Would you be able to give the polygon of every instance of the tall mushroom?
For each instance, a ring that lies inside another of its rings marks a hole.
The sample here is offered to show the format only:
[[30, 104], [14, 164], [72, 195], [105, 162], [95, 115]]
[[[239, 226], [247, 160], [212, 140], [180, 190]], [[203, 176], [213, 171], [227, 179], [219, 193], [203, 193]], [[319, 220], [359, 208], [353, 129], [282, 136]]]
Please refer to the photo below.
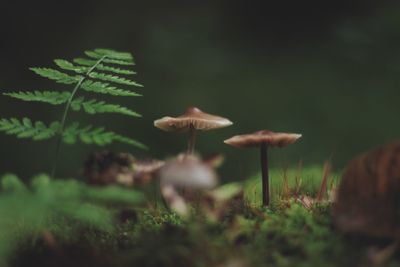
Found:
[[237, 135], [224, 141], [225, 143], [235, 147], [241, 148], [256, 147], [260, 147], [260, 152], [262, 175], [262, 179], [263, 205], [268, 206], [270, 201], [269, 190], [269, 186], [268, 155], [267, 153], [268, 147], [282, 147], [286, 146], [295, 142], [302, 136], [301, 134], [287, 133], [274, 132], [267, 130], [261, 130], [251, 134]]
[[225, 118], [210, 114], [206, 113], [195, 107], [189, 107], [183, 115], [176, 117], [164, 117], [155, 121], [154, 122], [155, 127], [165, 131], [172, 132], [184, 132], [189, 131], [189, 138], [188, 145], [187, 154], [193, 154], [195, 145], [195, 136], [196, 130], [201, 130], [205, 131], [229, 126], [233, 124], [231, 121]]

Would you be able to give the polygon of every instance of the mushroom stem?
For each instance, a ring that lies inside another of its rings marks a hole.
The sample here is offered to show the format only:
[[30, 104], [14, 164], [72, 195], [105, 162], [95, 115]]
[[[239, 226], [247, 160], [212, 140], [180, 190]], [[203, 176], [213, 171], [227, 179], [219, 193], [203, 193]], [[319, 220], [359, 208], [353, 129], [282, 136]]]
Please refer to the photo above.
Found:
[[260, 149], [261, 168], [262, 172], [262, 194], [263, 194], [262, 198], [263, 202], [263, 206], [268, 206], [270, 202], [269, 189], [269, 172], [268, 167], [269, 169], [268, 162], [268, 154], [267, 152], [268, 148], [268, 144], [265, 142], [261, 144]]
[[189, 131], [189, 136], [188, 145], [187, 154], [190, 155], [194, 153], [194, 150], [196, 138], [196, 130], [193, 124], [190, 124]]

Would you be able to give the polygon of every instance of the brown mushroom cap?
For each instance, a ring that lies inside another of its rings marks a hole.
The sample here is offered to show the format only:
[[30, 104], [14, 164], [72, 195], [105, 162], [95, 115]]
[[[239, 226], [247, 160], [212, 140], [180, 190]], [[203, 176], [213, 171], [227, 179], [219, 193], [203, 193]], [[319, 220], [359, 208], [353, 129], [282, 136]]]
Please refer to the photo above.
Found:
[[208, 130], [226, 127], [234, 124], [229, 120], [225, 118], [205, 113], [199, 109], [195, 107], [189, 107], [184, 114], [178, 117], [164, 117], [155, 121], [154, 122], [154, 126], [165, 131], [176, 132], [184, 132], [190, 129], [191, 124], [196, 130]]
[[224, 143], [228, 144], [232, 146], [240, 148], [253, 147], [259, 147], [262, 143], [266, 143], [270, 146], [276, 147], [282, 147], [286, 146], [295, 142], [302, 136], [301, 134], [289, 133], [274, 132], [267, 130], [261, 130], [251, 134], [237, 135], [224, 141]]

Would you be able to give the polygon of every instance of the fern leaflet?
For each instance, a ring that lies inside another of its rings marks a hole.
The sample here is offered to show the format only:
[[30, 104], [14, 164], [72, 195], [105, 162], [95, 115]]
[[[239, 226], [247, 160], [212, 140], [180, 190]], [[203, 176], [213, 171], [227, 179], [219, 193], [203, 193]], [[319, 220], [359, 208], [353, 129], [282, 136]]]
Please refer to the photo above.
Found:
[[89, 75], [89, 77], [96, 79], [102, 80], [104, 81], [116, 83], [126, 85], [130, 85], [140, 87], [142, 87], [142, 85], [130, 80], [117, 76], [104, 73], [92, 72]]
[[73, 84], [79, 82], [84, 77], [80, 76], [72, 76], [50, 68], [30, 68], [32, 71], [41, 76], [56, 81], [57, 83], [68, 84]]
[[70, 62], [66, 60], [61, 59], [57, 59], [53, 61], [56, 62], [54, 63], [62, 69], [77, 72], [75, 73], [83, 74], [89, 71], [89, 70], [91, 66], [89, 67], [76, 66], [74, 65]]
[[99, 101], [94, 99], [86, 101], [85, 102], [83, 96], [72, 101], [71, 106], [72, 110], [77, 111], [81, 110], [82, 109], [86, 112], [90, 114], [103, 113], [116, 113], [137, 117], [141, 117], [141, 115], [125, 107], [123, 107], [119, 105], [112, 104], [108, 104], [103, 101]]
[[109, 83], [105, 83], [91, 80], [86, 80], [81, 84], [81, 88], [86, 91], [91, 92], [93, 92], [103, 94], [107, 94], [115, 96], [141, 96], [140, 94], [127, 90], [122, 89], [112, 86], [111, 87]]
[[23, 118], [22, 121], [15, 118], [10, 119], [0, 119], [0, 130], [10, 135], [15, 135], [19, 138], [31, 138], [34, 140], [43, 140], [51, 138], [55, 136], [60, 127], [60, 122], [52, 122], [48, 128], [43, 122], [39, 121], [34, 123], [28, 118]]
[[130, 65], [134, 65], [133, 58], [130, 54], [122, 52], [117, 52], [112, 50], [104, 49], [96, 49], [93, 51], [85, 51], [85, 54], [89, 57], [96, 60], [100, 59], [106, 55], [108, 57], [103, 61], [106, 63], [121, 65], [129, 66]]
[[24, 92], [16, 92], [4, 93], [4, 95], [19, 99], [25, 101], [34, 101], [43, 102], [55, 105], [66, 103], [71, 94], [70, 92], [66, 92], [44, 91], [35, 91], [31, 92], [28, 91]]
[[79, 129], [79, 123], [74, 123], [65, 129], [63, 136], [63, 141], [68, 144], [74, 144], [78, 140], [86, 144], [95, 144], [101, 146], [107, 145], [112, 143], [116, 141], [127, 144], [136, 146], [140, 148], [147, 148], [143, 144], [133, 139], [126, 137], [122, 136], [111, 131], [107, 131], [102, 127], [94, 128], [90, 125]]
[[[140, 114], [120, 105], [113, 104], [109, 104], [103, 101], [99, 101], [94, 99], [85, 101], [83, 97], [80, 97], [72, 100], [71, 105], [72, 110], [77, 111], [83, 110], [87, 113], [91, 114], [104, 113], [117, 113], [137, 117], [141, 117]], [[32, 92], [18, 92], [4, 93], [4, 95], [19, 99], [25, 101], [35, 101], [47, 103], [54, 105], [58, 105], [63, 104], [67, 102], [71, 94], [70, 92], [41, 91], [34, 91]]]
[[[116, 74], [129, 75], [136, 74], [136, 72], [127, 69], [123, 69], [115, 67], [108, 66], [101, 64], [100, 64], [95, 68], [98, 70], [112, 72]], [[81, 58], [77, 58], [72, 61], [75, 63], [84, 66], [94, 66], [92, 65], [96, 62], [93, 60]]]

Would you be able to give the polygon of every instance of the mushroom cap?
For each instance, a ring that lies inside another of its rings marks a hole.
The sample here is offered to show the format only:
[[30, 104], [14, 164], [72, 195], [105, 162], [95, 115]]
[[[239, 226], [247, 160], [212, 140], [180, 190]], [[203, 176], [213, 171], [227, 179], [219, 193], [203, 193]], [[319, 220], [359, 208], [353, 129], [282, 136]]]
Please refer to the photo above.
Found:
[[270, 146], [277, 147], [282, 147], [286, 146], [295, 142], [302, 136], [301, 134], [289, 133], [274, 132], [267, 130], [261, 130], [251, 134], [237, 135], [230, 138], [223, 142], [232, 146], [240, 148], [253, 147], [259, 147], [262, 143], [266, 143]]
[[195, 129], [204, 131], [214, 129], [226, 127], [234, 124], [229, 120], [225, 118], [210, 114], [206, 113], [195, 107], [189, 107], [183, 115], [176, 117], [164, 117], [155, 121], [154, 122], [154, 126], [165, 131], [176, 132], [184, 132], [190, 129], [191, 124]]
[[218, 178], [216, 172], [207, 164], [202, 162], [198, 157], [185, 155], [185, 156], [172, 160], [166, 163], [159, 171], [159, 176], [162, 184], [170, 184], [174, 186], [181, 187], [196, 189], [210, 189], [216, 186]]

